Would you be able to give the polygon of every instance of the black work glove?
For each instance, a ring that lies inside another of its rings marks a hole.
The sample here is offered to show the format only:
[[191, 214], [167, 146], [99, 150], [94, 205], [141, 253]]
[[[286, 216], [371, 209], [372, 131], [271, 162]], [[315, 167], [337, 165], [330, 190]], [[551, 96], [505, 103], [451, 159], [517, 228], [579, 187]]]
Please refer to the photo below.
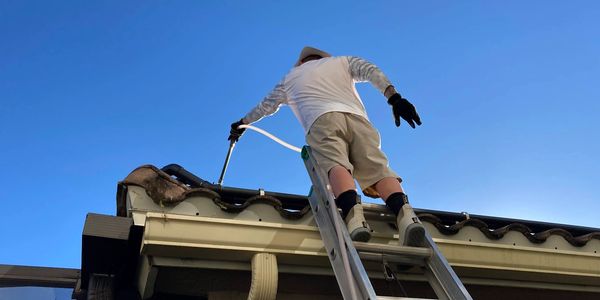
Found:
[[246, 123], [243, 122], [243, 118], [238, 121], [231, 124], [231, 128], [229, 137], [228, 138], [229, 141], [233, 142], [237, 142], [244, 132], [245, 132], [246, 128], [239, 128], [237, 127]]
[[406, 99], [399, 94], [395, 93], [388, 99], [388, 103], [392, 106], [396, 127], [400, 127], [400, 117], [406, 121], [412, 128], [415, 128], [415, 124], [420, 125], [422, 124], [419, 116], [416, 111], [415, 107]]

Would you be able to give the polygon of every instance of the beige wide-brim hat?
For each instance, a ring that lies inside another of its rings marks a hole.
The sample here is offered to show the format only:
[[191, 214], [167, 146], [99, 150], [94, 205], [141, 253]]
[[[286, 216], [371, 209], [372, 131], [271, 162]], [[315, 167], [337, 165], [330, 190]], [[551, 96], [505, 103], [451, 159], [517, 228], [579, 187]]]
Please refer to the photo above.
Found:
[[325, 57], [331, 57], [331, 54], [330, 54], [326, 52], [312, 47], [307, 46], [302, 49], [302, 50], [296, 63], [294, 66], [296, 67], [300, 65], [301, 64], [303, 59], [311, 55], [318, 55], [324, 58]]

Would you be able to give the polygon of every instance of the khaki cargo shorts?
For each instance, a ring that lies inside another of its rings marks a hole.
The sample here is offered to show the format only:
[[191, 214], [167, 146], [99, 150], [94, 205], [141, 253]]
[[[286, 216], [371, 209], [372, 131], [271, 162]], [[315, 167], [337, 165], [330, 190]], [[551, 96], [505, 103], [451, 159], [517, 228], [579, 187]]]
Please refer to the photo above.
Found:
[[397, 174], [390, 168], [387, 158], [380, 148], [380, 135], [370, 122], [363, 117], [352, 113], [330, 112], [320, 116], [312, 125], [306, 136], [306, 142], [311, 148], [314, 156], [319, 165], [326, 173], [334, 167], [340, 165], [348, 169], [353, 176], [358, 182], [364, 194], [375, 199], [379, 196], [374, 187], [377, 182], [386, 177], [397, 178], [401, 181]]

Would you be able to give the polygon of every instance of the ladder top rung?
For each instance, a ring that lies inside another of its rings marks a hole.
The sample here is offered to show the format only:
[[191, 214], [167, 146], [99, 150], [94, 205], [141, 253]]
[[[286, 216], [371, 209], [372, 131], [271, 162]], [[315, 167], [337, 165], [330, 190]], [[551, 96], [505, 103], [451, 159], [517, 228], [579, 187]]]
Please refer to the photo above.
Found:
[[358, 242], [354, 242], [354, 246], [358, 252], [369, 252], [386, 254], [391, 255], [398, 255], [416, 257], [424, 258], [431, 257], [433, 251], [429, 248], [421, 247], [397, 246], [395, 245], [381, 244]]
[[401, 300], [399, 299], [406, 300], [433, 300], [430, 298], [419, 298], [401, 297], [381, 296], [377, 296], [377, 300]]

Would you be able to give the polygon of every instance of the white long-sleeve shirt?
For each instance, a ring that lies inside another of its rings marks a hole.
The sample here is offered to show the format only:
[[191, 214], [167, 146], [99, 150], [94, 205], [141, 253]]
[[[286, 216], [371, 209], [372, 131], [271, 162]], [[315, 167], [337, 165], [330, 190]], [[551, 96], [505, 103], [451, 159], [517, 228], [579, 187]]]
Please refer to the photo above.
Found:
[[356, 90], [355, 83], [368, 81], [375, 87], [383, 93], [387, 87], [391, 85], [387, 77], [373, 64], [361, 58], [349, 56], [341, 56], [337, 57], [330, 57], [309, 61], [291, 69], [266, 97], [244, 117], [244, 122], [248, 124], [255, 122], [266, 116], [274, 114], [282, 104], [288, 104], [307, 134], [313, 122], [320, 116], [331, 111], [346, 112], [356, 114], [368, 119], [367, 114], [361, 99]]

